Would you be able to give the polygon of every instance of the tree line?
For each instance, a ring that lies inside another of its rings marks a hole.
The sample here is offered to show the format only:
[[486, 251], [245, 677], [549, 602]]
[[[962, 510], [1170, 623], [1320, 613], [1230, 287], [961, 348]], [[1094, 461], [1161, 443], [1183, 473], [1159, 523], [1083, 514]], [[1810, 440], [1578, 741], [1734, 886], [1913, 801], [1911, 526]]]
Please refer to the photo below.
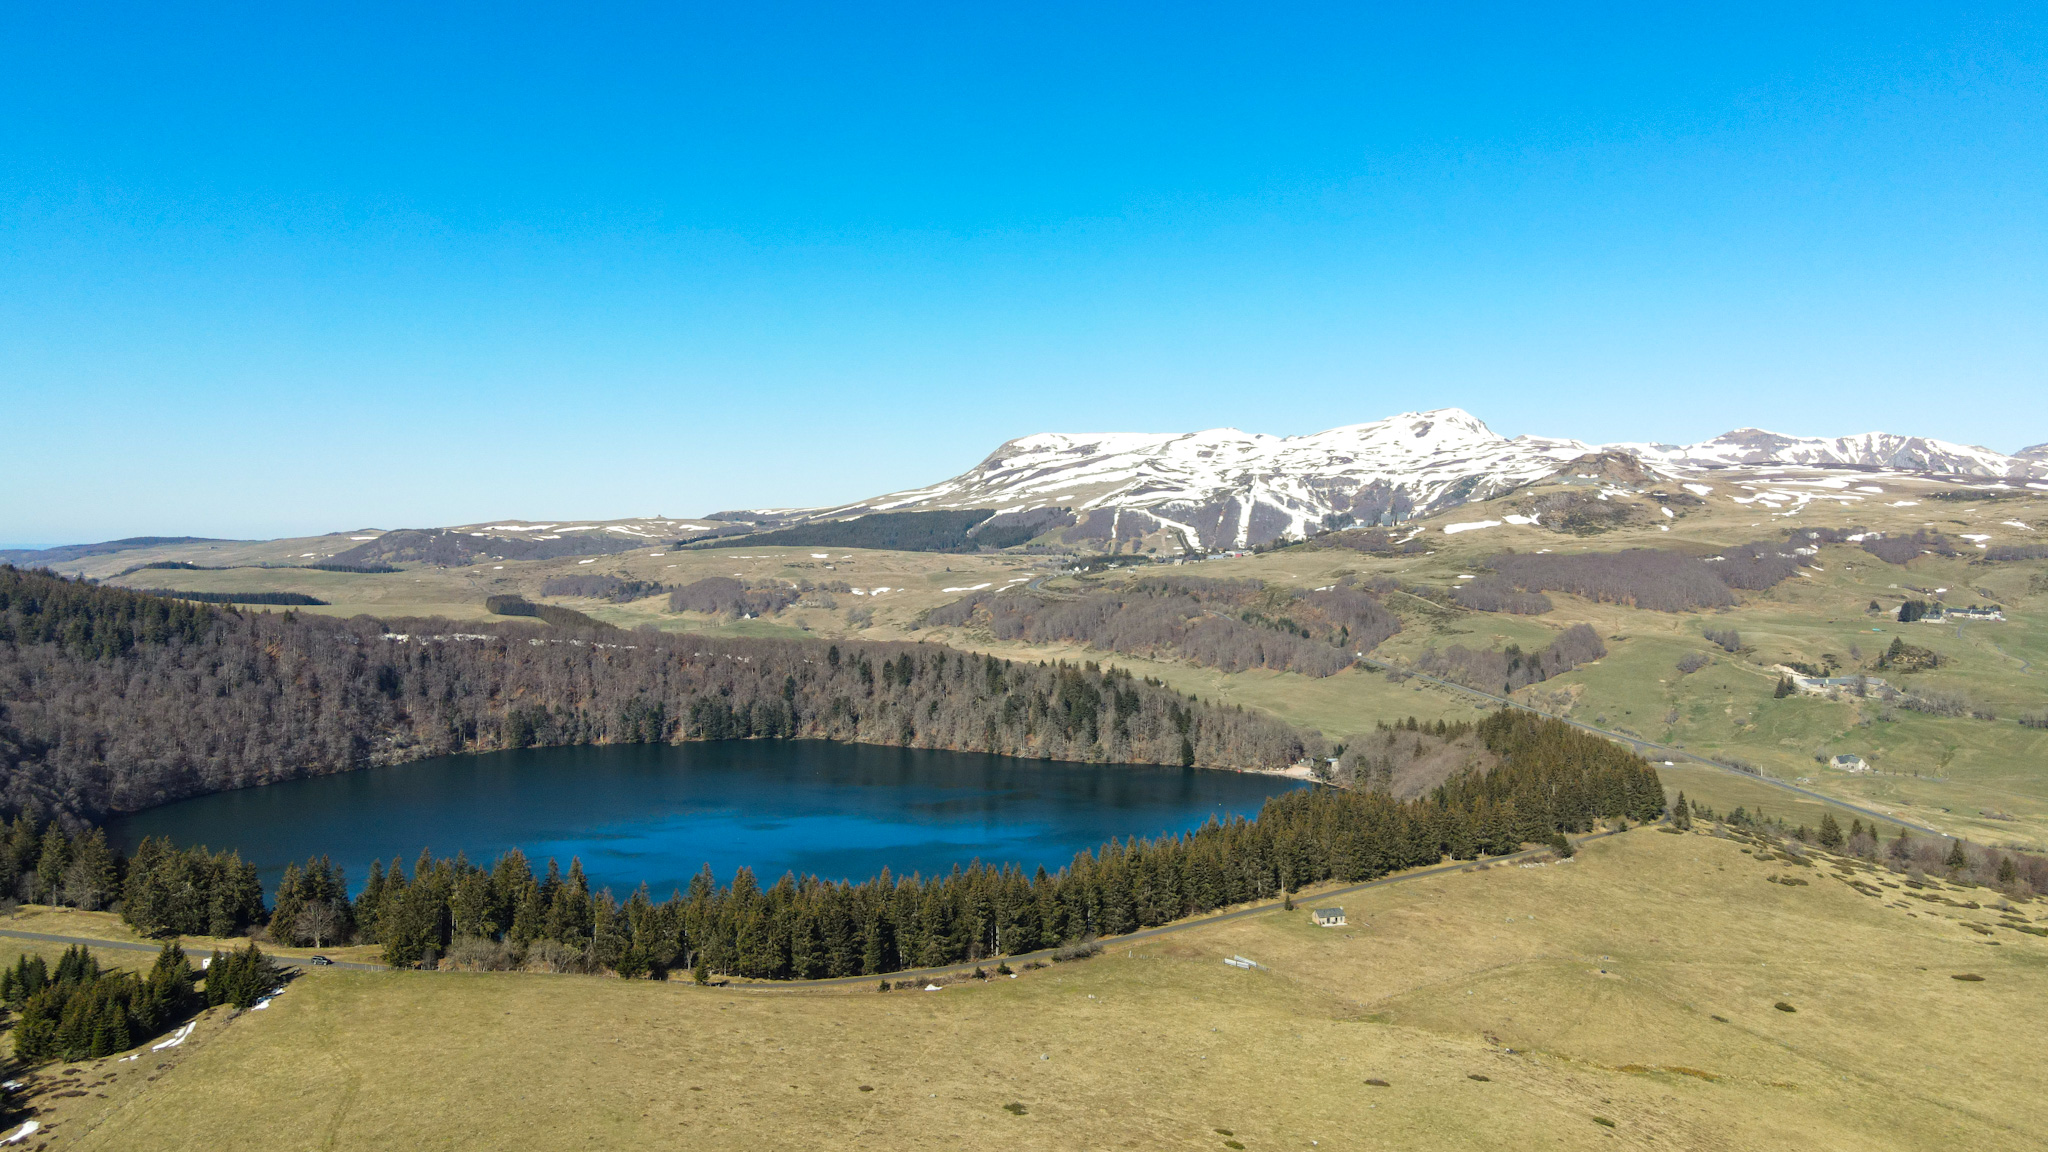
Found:
[[668, 587], [659, 582], [624, 578], [614, 575], [590, 574], [549, 576], [543, 583], [541, 595], [601, 599], [616, 603], [626, 603], [665, 592]]
[[1581, 623], [1565, 630], [1541, 651], [1526, 652], [1512, 642], [1500, 650], [1471, 649], [1455, 644], [1444, 649], [1428, 648], [1413, 662], [1415, 670], [1501, 695], [1561, 674], [1606, 655], [1604, 644], [1590, 626]]
[[407, 967], [446, 959], [458, 965], [614, 972], [626, 976], [662, 975], [675, 969], [769, 979], [868, 975], [1024, 953], [1071, 941], [1119, 934], [1332, 880], [1355, 882], [1443, 860], [1503, 854], [1611, 819], [1652, 820], [1665, 808], [1655, 770], [1623, 748], [1553, 720], [1502, 710], [1474, 726], [1389, 729], [1443, 742], [1475, 735], [1488, 753], [1487, 768], [1457, 774], [1418, 799], [1400, 800], [1382, 791], [1307, 790], [1274, 798], [1255, 819], [1214, 822], [1186, 834], [1111, 842], [1054, 873], [974, 863], [938, 877], [881, 875], [855, 884], [786, 875], [766, 888], [744, 867], [725, 885], [705, 870], [683, 891], [657, 903], [644, 886], [621, 902], [608, 891], [593, 892], [577, 861], [564, 873], [552, 859], [538, 876], [522, 852], [508, 852], [488, 867], [422, 852], [408, 873], [401, 860], [373, 867], [363, 891], [351, 901], [343, 875], [324, 859], [291, 870], [269, 922], [272, 939], [305, 945], [316, 921], [335, 936], [381, 945], [387, 963]]
[[[971, 536], [974, 529], [995, 515], [995, 509], [871, 513], [846, 520], [815, 523], [705, 541], [692, 546], [700, 548], [795, 546], [878, 549], [899, 551], [968, 552], [1011, 544], [1016, 532], [1006, 532], [986, 545]], [[1013, 541], [1021, 544], [1028, 536]]]
[[350, 620], [199, 605], [0, 567], [0, 810], [87, 820], [203, 793], [447, 754], [528, 746], [732, 738], [815, 738], [1089, 762], [1179, 764], [1224, 768], [1278, 768], [1324, 752], [1323, 737], [1254, 712], [1183, 696], [1159, 683], [1091, 664], [1033, 663], [962, 653], [936, 644], [729, 638], [475, 622]]
[[1319, 677], [1331, 675], [1355, 662], [1355, 653], [1370, 650], [1399, 630], [1399, 618], [1380, 604], [1376, 597], [1349, 581], [1314, 591], [1297, 591], [1254, 580], [1242, 581], [1159, 575], [1073, 595], [1026, 591], [979, 592], [926, 614], [926, 625], [984, 627], [996, 638], [1030, 643], [1075, 642], [1132, 655], [1169, 655], [1230, 672], [1262, 667]]
[[86, 947], [73, 944], [60, 958], [53, 972], [42, 958], [23, 954], [11, 968], [0, 969], [0, 999], [15, 1013], [12, 1025], [14, 1058], [24, 1065], [97, 1058], [120, 1052], [183, 1021], [203, 1007], [223, 1004], [246, 1009], [281, 985], [284, 976], [253, 942], [238, 951], [213, 953], [202, 971], [195, 971], [177, 941], [165, 943], [147, 975], [104, 969]]
[[147, 589], [147, 595], [215, 604], [238, 604], [280, 606], [325, 606], [330, 602], [302, 593], [278, 591], [228, 592], [200, 592], [163, 589]]

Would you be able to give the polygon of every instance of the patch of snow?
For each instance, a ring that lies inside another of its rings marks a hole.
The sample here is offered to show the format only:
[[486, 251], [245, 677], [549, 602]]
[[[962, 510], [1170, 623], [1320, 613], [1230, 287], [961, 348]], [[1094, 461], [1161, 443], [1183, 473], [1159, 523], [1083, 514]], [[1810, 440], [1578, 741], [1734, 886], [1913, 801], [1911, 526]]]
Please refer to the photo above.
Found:
[[1514, 525], [1532, 526], [1539, 524], [1539, 515], [1524, 515], [1508, 513], [1504, 518], [1507, 523]]
[[1917, 501], [1897, 501], [1890, 504], [1893, 507], [1911, 507], [1916, 506], [1920, 503]]
[[829, 553], [813, 553], [809, 555], [814, 559], [829, 559]]
[[1469, 574], [1458, 574], [1455, 579], [1462, 580], [1471, 580], [1476, 579], [1476, 576]]
[[16, 1144], [23, 1141], [40, 1130], [42, 1126], [41, 1122], [34, 1120], [27, 1120], [11, 1134], [0, 1140], [0, 1144]]
[[947, 587], [941, 590], [949, 593], [958, 592], [966, 592], [983, 590], [992, 587], [992, 583], [982, 583], [971, 586]]
[[[152, 1046], [151, 1051], [160, 1051], [180, 1046], [191, 1033], [196, 1025], [196, 1020], [187, 1023], [169, 1039], [158, 1043]], [[210, 964], [210, 957], [202, 964], [203, 968]]]
[[362, 536], [350, 536], [349, 539], [353, 541], [364, 541], [376, 539], [380, 537], [373, 535], [366, 535]]
[[2004, 526], [2008, 526], [2031, 532], [2036, 530], [2026, 523], [2013, 520], [2001, 522]]
[[1467, 531], [1484, 529], [1499, 526], [1503, 522], [1496, 520], [1481, 520], [1483, 521], [1464, 522], [1446, 525], [1443, 529], [1444, 534], [1456, 534]]
[[1714, 490], [1711, 486], [1697, 483], [1686, 483], [1680, 486], [1702, 498], [1712, 495]]
[[1668, 507], [1662, 507], [1660, 510], [1667, 519], [1675, 519], [1675, 513]]
[[597, 562], [597, 558], [588, 559], [576, 561], [580, 565], [588, 565]]
[[1877, 494], [1882, 494], [1885, 490], [1881, 487], [1873, 485], [1858, 485], [1855, 490], [1861, 492]]
[[1962, 538], [1974, 541], [1988, 541], [1991, 537], [1986, 534], [1957, 534]]

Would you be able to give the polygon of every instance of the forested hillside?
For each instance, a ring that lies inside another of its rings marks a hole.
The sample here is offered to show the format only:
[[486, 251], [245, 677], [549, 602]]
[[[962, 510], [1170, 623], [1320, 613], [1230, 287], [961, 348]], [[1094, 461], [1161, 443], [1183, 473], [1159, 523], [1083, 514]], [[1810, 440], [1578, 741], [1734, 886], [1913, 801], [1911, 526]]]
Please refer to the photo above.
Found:
[[[847, 520], [823, 522], [761, 532], [740, 538], [709, 541], [696, 547], [721, 548], [772, 546], [800, 546], [879, 549], [907, 551], [976, 551], [984, 545], [972, 537], [975, 528], [995, 515], [995, 509], [874, 513]], [[986, 543], [991, 548], [1023, 542], [1011, 533]]]
[[1230, 672], [1263, 667], [1320, 677], [1332, 675], [1399, 630], [1400, 619], [1348, 579], [1327, 588], [1303, 592], [1251, 582], [1164, 575], [1075, 596], [1019, 591], [982, 592], [930, 612], [927, 624], [984, 627], [998, 639], [1039, 643], [1059, 641], [1078, 642], [1126, 654], [1169, 655]]
[[707, 738], [817, 738], [1086, 761], [1277, 767], [1324, 751], [1321, 738], [1255, 713], [1205, 704], [1111, 668], [1004, 661], [926, 644], [720, 639], [657, 633], [555, 629], [526, 623], [348, 620], [195, 605], [0, 567], [0, 802], [12, 810], [87, 816], [139, 809], [185, 796], [440, 754], [531, 745], [666, 741]]

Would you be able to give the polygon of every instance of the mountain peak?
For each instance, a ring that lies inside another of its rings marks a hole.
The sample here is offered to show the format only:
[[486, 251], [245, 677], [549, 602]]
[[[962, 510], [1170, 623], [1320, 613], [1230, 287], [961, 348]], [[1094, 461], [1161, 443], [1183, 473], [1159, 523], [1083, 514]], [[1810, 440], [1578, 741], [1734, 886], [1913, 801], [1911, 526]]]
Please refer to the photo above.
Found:
[[1596, 447], [1574, 440], [1527, 436], [1504, 439], [1470, 412], [1454, 407], [1402, 413], [1379, 420], [1284, 437], [1223, 427], [1183, 433], [1040, 433], [1009, 440], [969, 472], [927, 488], [895, 493], [857, 505], [812, 513], [817, 518], [880, 510], [995, 508], [999, 514], [1056, 514], [1070, 524], [1069, 542], [1105, 547], [1146, 537], [1177, 536], [1190, 548], [1234, 548], [1345, 524], [1386, 525], [1499, 495], [1552, 475], [1569, 462], [1597, 461], [1599, 474], [1624, 483], [1648, 482], [1652, 471], [1677, 476], [1705, 469], [1767, 465], [1806, 465], [2004, 478], [2048, 474], [2048, 445], [2040, 446], [2040, 463], [1943, 441], [1876, 432], [1832, 439], [1793, 436], [1753, 427], [1738, 428], [1696, 445], [1622, 444]]

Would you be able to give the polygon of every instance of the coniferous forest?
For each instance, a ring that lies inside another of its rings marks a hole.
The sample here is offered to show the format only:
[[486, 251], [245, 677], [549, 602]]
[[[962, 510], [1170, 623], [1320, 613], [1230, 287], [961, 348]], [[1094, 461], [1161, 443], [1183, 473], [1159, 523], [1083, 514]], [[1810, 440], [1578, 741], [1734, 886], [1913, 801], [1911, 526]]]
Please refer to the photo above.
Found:
[[1276, 768], [1325, 751], [1321, 737], [1256, 713], [1197, 701], [1158, 684], [1098, 666], [1006, 661], [927, 644], [738, 639], [549, 627], [516, 619], [505, 623], [351, 620], [189, 603], [0, 566], [0, 809], [77, 820], [139, 809], [198, 794], [457, 752], [549, 745], [740, 738], [816, 738], [1090, 762], [1175, 764], [1225, 768]]

